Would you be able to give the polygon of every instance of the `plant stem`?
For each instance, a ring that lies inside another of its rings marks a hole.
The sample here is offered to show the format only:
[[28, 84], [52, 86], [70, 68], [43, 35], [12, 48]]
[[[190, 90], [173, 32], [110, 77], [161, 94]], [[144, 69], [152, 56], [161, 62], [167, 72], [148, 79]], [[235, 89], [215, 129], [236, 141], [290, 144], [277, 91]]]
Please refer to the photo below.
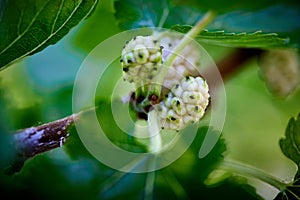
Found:
[[34, 156], [37, 154], [62, 146], [68, 136], [68, 128], [73, 125], [74, 121], [78, 119], [79, 114], [73, 114], [73, 115], [45, 124], [35, 127], [28, 128], [20, 131], [14, 135], [14, 142], [16, 145], [17, 151], [21, 157], [26, 159]]
[[220, 168], [221, 168], [230, 172], [239, 174], [244, 176], [251, 177], [258, 179], [272, 186], [281, 191], [284, 191], [288, 185], [288, 184], [277, 178], [263, 171], [252, 167], [248, 165], [243, 164], [236, 162], [225, 160], [224, 160], [221, 165]]
[[215, 15], [216, 14], [212, 11], [208, 11], [197, 23], [182, 39], [179, 43], [174, 49], [172, 53], [168, 56], [165, 62], [161, 68], [158, 75], [155, 77], [154, 82], [156, 84], [153, 84], [150, 91], [150, 95], [154, 94], [158, 96], [160, 96], [161, 91], [163, 83], [163, 81], [170, 67], [184, 48], [203, 30], [204, 26], [205, 27], [214, 19]]
[[95, 107], [82, 111], [52, 122], [46, 123], [41, 125], [20, 130], [18, 130], [11, 135], [10, 140], [11, 145], [14, 152], [13, 158], [5, 170], [6, 174], [11, 175], [21, 170], [22, 167], [26, 160], [37, 155], [51, 150], [62, 146], [66, 141], [69, 135], [69, 129], [74, 125], [75, 121], [79, 119], [82, 113], [91, 111], [95, 109]]
[[144, 200], [152, 200], [153, 198], [154, 183], [155, 181], [155, 173], [153, 170], [152, 172], [148, 172], [146, 177], [145, 190], [145, 195]]
[[158, 154], [162, 149], [162, 141], [160, 133], [160, 128], [158, 125], [156, 113], [154, 110], [152, 112], [151, 110], [148, 116], [148, 123], [150, 142], [149, 152], [153, 153], [154, 154]]

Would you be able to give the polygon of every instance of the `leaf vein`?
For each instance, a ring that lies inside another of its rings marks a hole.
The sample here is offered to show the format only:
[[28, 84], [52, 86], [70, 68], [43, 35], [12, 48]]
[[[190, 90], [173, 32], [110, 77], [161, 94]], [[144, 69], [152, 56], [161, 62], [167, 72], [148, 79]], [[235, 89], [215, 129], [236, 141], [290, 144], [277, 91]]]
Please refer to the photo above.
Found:
[[[4, 13], [5, 7], [4, 5], [7, 5], [0, 1], [0, 24], [2, 22], [3, 19], [3, 13]], [[5, 3], [7, 3], [5, 2]], [[6, 1], [6, 0], [5, 0]]]
[[42, 10], [43, 10], [50, 0], [48, 0], [41, 8], [36, 14], [33, 18], [30, 23], [22, 33], [21, 35], [17, 35], [19, 36], [13, 40], [15, 41], [13, 41], [5, 48], [0, 52], [0, 56], [2, 54], [8, 49], [15, 44], [18, 40], [22, 38], [23, 34], [24, 36], [30, 28], [34, 23], [37, 17], [38, 17]]
[[[296, 143], [296, 137], [295, 139], [296, 134], [295, 125], [296, 127], [296, 122], [294, 119], [291, 127], [292, 130], [290, 131], [291, 135], [290, 135], [292, 139], [292, 144], [294, 148], [297, 152], [300, 156], [300, 151]], [[299, 163], [296, 164], [299, 165]], [[292, 134], [293, 133], [295, 134]]]
[[66, 0], [62, 0], [58, 11], [52, 26], [51, 31], [51, 35], [54, 31], [54, 29], [57, 22], [59, 16], [62, 10], [63, 5], [65, 1]]
[[17, 27], [17, 35], [20, 36], [20, 27], [23, 19], [24, 11], [25, 10], [21, 9], [21, 12], [19, 20]]

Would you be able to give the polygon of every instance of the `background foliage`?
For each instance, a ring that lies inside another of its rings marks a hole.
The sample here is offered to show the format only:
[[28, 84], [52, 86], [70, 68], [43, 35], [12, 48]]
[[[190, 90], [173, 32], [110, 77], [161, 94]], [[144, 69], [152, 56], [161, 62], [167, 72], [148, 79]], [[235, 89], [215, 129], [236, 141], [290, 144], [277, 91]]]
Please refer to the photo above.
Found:
[[[36, 18], [30, 33], [24, 34], [21, 40], [0, 56], [0, 66], [5, 67], [7, 63], [38, 51], [40, 52], [10, 66], [0, 72], [0, 90], [1, 166], [5, 166], [10, 159], [10, 147], [4, 134], [9, 131], [19, 129], [62, 118], [72, 113], [72, 89], [77, 70], [85, 57], [97, 44], [122, 30], [142, 26], [158, 26], [165, 8], [170, 8], [163, 27], [170, 28], [177, 24], [177, 28], [184, 32], [209, 9], [218, 10], [218, 16], [208, 27], [206, 42], [199, 35], [199, 40], [216, 62], [225, 57], [236, 47], [249, 47], [249, 38], [255, 31], [263, 31], [251, 40], [256, 48], [285, 47], [298, 47], [300, 40], [299, 5], [297, 1], [206, 1], [182, 0], [144, 1], [125, 0], [119, 1], [103, 0], [94, 8], [95, 1], [65, 1], [66, 11], [55, 10], [63, 1], [44, 1], [45, 5], [38, 1], [23, 1], [15, 7], [10, 1], [0, 1], [0, 51], [6, 48], [8, 43], [16, 38], [18, 16], [24, 11], [24, 22], [36, 13], [36, 8], [49, 4], [45, 10]], [[289, 118], [298, 114], [300, 110], [300, 93], [298, 89], [287, 98], [283, 99], [272, 95], [267, 89], [264, 82], [259, 77], [259, 70], [256, 60], [250, 60], [238, 74], [226, 82], [227, 106], [226, 120], [221, 140], [211, 153], [202, 160], [197, 159], [198, 151], [204, 136], [203, 132], [204, 128], [200, 129], [196, 139], [184, 156], [170, 166], [156, 173], [154, 192], [155, 199], [171, 198], [178, 199], [197, 199], [201, 198], [214, 199], [224, 198], [239, 199], [259, 199], [258, 194], [267, 199], [273, 199], [278, 191], [252, 179], [242, 179], [238, 177], [232, 177], [213, 187], [206, 186], [203, 181], [209, 173], [225, 156], [254, 166], [285, 180], [292, 180], [296, 171], [294, 164], [282, 154], [278, 141], [284, 136], [284, 131]], [[91, 199], [140, 199], [144, 197], [145, 183], [148, 174], [125, 174], [113, 170], [100, 163], [89, 154], [80, 141], [75, 129], [71, 129], [70, 138], [64, 147], [39, 155], [27, 161], [21, 172], [9, 177], [1, 173], [0, 178], [1, 192], [13, 198], [21, 196], [36, 199], [80, 199], [84, 198]], [[76, 5], [79, 9], [70, 22], [47, 41], [41, 36], [49, 37], [59, 24], [59, 19], [69, 18]], [[116, 67], [106, 77], [107, 82], [119, 73], [120, 69]], [[108, 89], [98, 96], [105, 103], [110, 94]], [[88, 14], [94, 9], [92, 15], [87, 20], [81, 21]], [[41, 24], [45, 20], [55, 25]], [[5, 38], [6, 31], [10, 32], [9, 38]], [[45, 35], [39, 32], [42, 25]], [[41, 44], [41, 40], [46, 42], [38, 47], [35, 43]], [[32, 39], [38, 33], [40, 38]], [[264, 39], [264, 34], [272, 36]], [[20, 48], [24, 44], [28, 49]]]

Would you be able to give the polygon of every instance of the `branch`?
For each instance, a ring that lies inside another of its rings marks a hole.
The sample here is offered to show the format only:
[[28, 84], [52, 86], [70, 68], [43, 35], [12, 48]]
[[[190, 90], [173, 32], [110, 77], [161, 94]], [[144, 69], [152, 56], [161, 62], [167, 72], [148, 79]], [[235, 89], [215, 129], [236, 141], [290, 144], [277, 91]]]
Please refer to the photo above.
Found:
[[239, 174], [243, 176], [255, 178], [259, 180], [272, 186], [280, 191], [284, 191], [288, 185], [288, 184], [274, 176], [270, 175], [263, 171], [241, 163], [225, 160], [224, 160], [220, 166], [220, 168], [231, 172], [234, 173]]
[[74, 123], [79, 117], [79, 114], [74, 114], [62, 119], [35, 127], [27, 128], [23, 130], [18, 131], [13, 137], [13, 141], [16, 147], [19, 156], [26, 159], [34, 156], [38, 154], [55, 148], [60, 147], [65, 143], [66, 139], [69, 135], [68, 130]]
[[61, 119], [48, 123], [39, 126], [27, 128], [22, 130], [19, 130], [13, 134], [11, 141], [15, 151], [15, 158], [10, 165], [6, 171], [7, 174], [11, 174], [20, 170], [26, 160], [38, 154], [49, 151], [58, 147], [62, 147], [69, 135], [68, 132], [69, 129], [80, 116], [81, 113], [77, 113]]
[[[258, 56], [263, 52], [263, 50], [257, 49], [252, 49], [238, 48], [240, 49], [235, 49], [234, 51], [224, 58], [216, 63], [216, 64], [221, 75], [223, 81], [226, 81], [241, 70], [249, 60]], [[211, 70], [211, 68], [208, 68], [202, 75], [208, 80], [209, 80], [211, 84], [210, 85], [211, 87], [218, 88], [219, 87], [221, 83], [220, 83], [218, 78], [214, 76], [214, 70]]]

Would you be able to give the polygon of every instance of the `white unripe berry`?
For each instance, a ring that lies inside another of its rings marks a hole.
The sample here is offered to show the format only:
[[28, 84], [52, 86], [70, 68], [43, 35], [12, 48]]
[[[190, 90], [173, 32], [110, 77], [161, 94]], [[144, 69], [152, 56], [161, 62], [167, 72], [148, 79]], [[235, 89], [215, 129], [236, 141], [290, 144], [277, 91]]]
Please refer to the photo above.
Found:
[[186, 113], [186, 109], [183, 102], [180, 98], [176, 97], [174, 97], [171, 102], [172, 108], [178, 115], [185, 115]]
[[127, 42], [122, 51], [121, 60], [120, 60], [123, 68], [124, 74], [124, 80], [135, 83], [138, 88], [142, 84], [146, 84], [151, 82], [151, 81], [158, 71], [162, 60], [162, 56], [161, 49], [158, 42], [154, 40], [152, 36], [138, 36]]
[[[189, 43], [176, 58], [172, 65], [171, 65], [167, 75], [166, 76], [163, 85], [167, 88], [171, 89], [172, 85], [180, 82], [184, 76], [198, 76], [200, 75], [198, 70], [200, 62], [200, 51], [198, 47], [193, 43]], [[153, 36], [155, 40], [159, 41], [161, 46], [163, 47], [162, 52], [162, 62], [164, 63], [170, 54], [172, 54], [175, 47], [179, 43], [183, 36], [175, 33], [169, 32], [154, 32]], [[172, 74], [176, 72], [177, 75]], [[171, 75], [168, 74], [171, 73]]]
[[[181, 80], [179, 84], [175, 84], [167, 95], [164, 101], [158, 105], [154, 106], [155, 110], [159, 113], [160, 120], [160, 125], [162, 129], [181, 130], [185, 127], [190, 123], [193, 123], [198, 121], [202, 118], [209, 103], [209, 97], [208, 86], [206, 82], [203, 78], [199, 77], [194, 78], [192, 77], [186, 77]], [[167, 117], [166, 117], [165, 113], [167, 113]]]
[[[138, 36], [127, 42], [123, 49], [122, 54], [121, 61], [124, 73], [124, 80], [135, 83], [138, 88], [142, 84], [146, 84], [151, 83], [152, 79], [157, 73], [162, 64], [165, 62], [169, 55], [173, 53], [173, 51], [176, 46], [180, 41], [182, 39], [182, 35], [177, 34], [170, 32], [155, 32], [150, 36]], [[198, 69], [200, 61], [200, 52], [195, 44], [192, 43], [187, 45], [177, 57], [171, 66], [164, 80], [163, 85], [166, 88], [171, 89], [175, 84], [179, 83], [182, 79], [182, 77], [189, 76], [199, 76], [199, 72]], [[144, 74], [145, 70], [141, 70], [146, 63], [152, 63], [150, 70], [151, 72], [151, 76]]]
[[169, 93], [166, 98], [165, 97], [164, 103], [167, 107], [171, 107], [172, 103], [171, 103], [173, 98], [173, 94], [171, 93]]
[[171, 90], [174, 95], [177, 96], [181, 96], [184, 90], [183, 89], [180, 84], [176, 84]]

